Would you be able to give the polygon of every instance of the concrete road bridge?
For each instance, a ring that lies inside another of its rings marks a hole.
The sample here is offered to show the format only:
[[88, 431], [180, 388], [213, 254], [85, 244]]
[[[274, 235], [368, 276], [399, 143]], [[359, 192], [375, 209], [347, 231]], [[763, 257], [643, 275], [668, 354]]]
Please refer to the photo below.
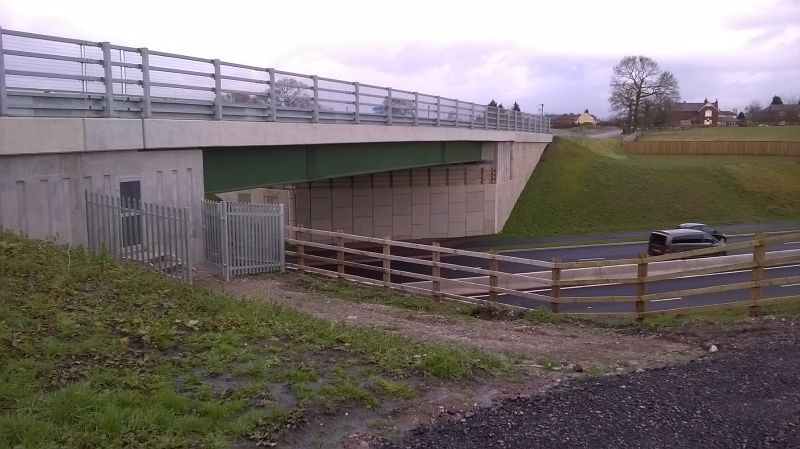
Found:
[[194, 221], [199, 224], [199, 199], [209, 195], [244, 202], [284, 202], [288, 224], [399, 239], [440, 238], [490, 234], [500, 231], [552, 135], [548, 118], [434, 95], [139, 48], [0, 29], [0, 227], [64, 243], [84, 244], [86, 237], [83, 192], [88, 190], [189, 208]]

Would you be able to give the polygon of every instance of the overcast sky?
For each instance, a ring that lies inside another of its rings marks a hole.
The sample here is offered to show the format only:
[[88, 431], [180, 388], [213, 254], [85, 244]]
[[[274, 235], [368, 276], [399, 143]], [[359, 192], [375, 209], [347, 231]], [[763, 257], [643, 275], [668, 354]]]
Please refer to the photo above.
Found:
[[542, 102], [546, 112], [579, 112], [586, 108], [603, 118], [608, 115], [608, 85], [613, 67], [624, 55], [648, 55], [677, 76], [684, 101], [719, 100], [721, 109], [743, 108], [753, 100], [768, 104], [773, 95], [800, 98], [800, 0], [785, 0], [555, 1], [479, 1], [405, 0], [401, 2], [361, 1], [201, 1], [3, 0], [0, 4], [0, 24], [3, 28], [98, 41], [254, 65], [428, 93], [484, 104], [493, 98], [509, 107], [516, 100], [525, 111], [536, 112]]

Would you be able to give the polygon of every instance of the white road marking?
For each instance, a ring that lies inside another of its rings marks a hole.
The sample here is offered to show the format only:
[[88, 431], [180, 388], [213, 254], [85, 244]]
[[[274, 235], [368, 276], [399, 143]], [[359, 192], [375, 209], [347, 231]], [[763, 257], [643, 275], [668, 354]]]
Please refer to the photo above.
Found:
[[672, 298], [666, 298], [662, 299], [652, 300], [649, 302], [661, 302], [679, 300], [683, 298], [681, 297], [674, 297]]
[[785, 242], [782, 244], [787, 245], [793, 245], [800, 244], [800, 241], [791, 241], [789, 242]]
[[592, 261], [601, 260], [605, 260], [605, 258], [601, 257], [595, 257], [593, 258], [583, 258], [578, 260], [581, 261]]
[[792, 283], [794, 284], [789, 284], [781, 285], [781, 287], [785, 287], [800, 286], [800, 283]]

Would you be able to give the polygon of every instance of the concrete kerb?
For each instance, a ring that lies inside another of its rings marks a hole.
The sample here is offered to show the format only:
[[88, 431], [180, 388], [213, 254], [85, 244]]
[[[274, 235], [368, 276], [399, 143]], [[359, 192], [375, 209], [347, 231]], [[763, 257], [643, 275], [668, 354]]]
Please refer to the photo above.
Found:
[[[715, 267], [751, 262], [753, 258], [752, 254], [742, 254], [737, 255], [655, 262], [648, 263], [648, 275], [670, 274]], [[600, 267], [568, 269], [561, 272], [561, 280], [584, 280], [630, 278], [637, 277], [637, 264], [623, 264]], [[551, 286], [551, 271], [517, 273], [514, 277], [499, 277], [498, 282], [499, 287], [516, 290], [544, 289]], [[485, 293], [489, 288], [489, 276], [475, 276], [455, 280], [442, 278], [440, 287], [443, 292], [462, 296]], [[767, 260], [784, 257], [800, 255], [800, 250], [769, 251], [766, 256]], [[431, 289], [431, 281], [420, 281], [405, 284], [413, 287]], [[466, 285], [457, 281], [469, 282], [477, 285]]]

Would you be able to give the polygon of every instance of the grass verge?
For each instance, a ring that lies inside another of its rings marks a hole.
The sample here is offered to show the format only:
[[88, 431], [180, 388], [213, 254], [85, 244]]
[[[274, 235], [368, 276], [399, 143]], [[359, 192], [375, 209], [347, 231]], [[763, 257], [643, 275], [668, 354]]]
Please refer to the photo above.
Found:
[[789, 220], [800, 218], [800, 158], [795, 157], [631, 155], [625, 154], [619, 146], [619, 139], [589, 139], [556, 137], [546, 151], [519, 199], [501, 234], [502, 237], [576, 234], [661, 228], [691, 221], [708, 222], [716, 224]]
[[414, 391], [410, 384], [430, 376], [452, 381], [484, 374], [509, 371], [508, 361], [476, 350], [422, 343], [388, 333], [320, 320], [294, 310], [260, 302], [237, 300], [201, 288], [175, 283], [139, 267], [41, 242], [0, 233], [0, 289], [3, 305], [0, 311], [0, 447], [48, 448], [53, 447], [99, 448], [116, 447], [166, 448], [179, 447], [229, 447], [236, 440], [263, 445], [272, 445], [284, 431], [301, 427], [314, 414], [333, 413], [344, 407], [378, 408], [383, 401], [412, 396]]

